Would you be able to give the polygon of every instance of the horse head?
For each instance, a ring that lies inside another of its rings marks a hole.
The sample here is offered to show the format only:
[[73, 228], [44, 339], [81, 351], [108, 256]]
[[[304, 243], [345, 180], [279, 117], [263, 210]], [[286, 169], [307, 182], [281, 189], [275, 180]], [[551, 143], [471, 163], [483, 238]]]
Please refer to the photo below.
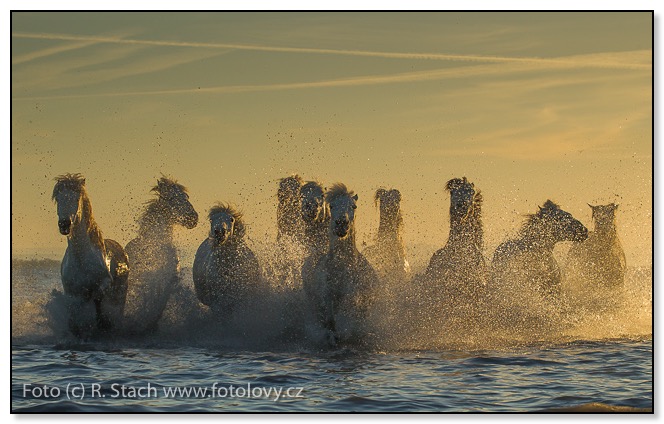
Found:
[[400, 191], [396, 189], [392, 189], [388, 190], [383, 188], [379, 188], [376, 192], [374, 198], [374, 202], [378, 205], [380, 209], [381, 215], [392, 216], [396, 215], [399, 211], [400, 207], [401, 195]]
[[301, 211], [302, 216], [305, 221], [322, 221], [326, 214], [326, 209], [324, 188], [319, 183], [311, 181], [303, 185], [300, 189]]
[[344, 184], [338, 183], [330, 188], [326, 195], [326, 200], [329, 205], [331, 217], [330, 226], [331, 232], [340, 239], [345, 239], [351, 234], [354, 221], [354, 215], [356, 207], [356, 203], [358, 196], [351, 191], [350, 192]]
[[608, 227], [613, 225], [615, 221], [615, 213], [618, 207], [617, 204], [612, 203], [605, 205], [598, 205], [596, 206], [588, 204], [592, 210], [592, 218], [595, 224], [596, 228], [603, 228]]
[[544, 205], [540, 207], [536, 215], [544, 225], [547, 234], [555, 241], [573, 241], [578, 242], [586, 240], [588, 236], [588, 230], [582, 223], [573, 217], [570, 213], [563, 210], [556, 204], [550, 200], [547, 200]]
[[162, 177], [157, 181], [157, 185], [151, 190], [158, 194], [160, 200], [166, 205], [172, 220], [188, 229], [194, 228], [198, 222], [198, 215], [193, 206], [189, 200], [189, 196], [185, 187], [174, 180], [166, 177]]
[[70, 235], [72, 227], [81, 221], [82, 213], [82, 201], [85, 191], [85, 179], [82, 175], [78, 174], [65, 174], [55, 178], [56, 182], [53, 192], [52, 199], [57, 203], [58, 225], [59, 230], [62, 235]]
[[302, 178], [296, 174], [282, 179], [281, 178], [277, 195], [280, 203], [291, 203], [297, 200], [299, 195], [300, 189], [303, 183]]
[[209, 210], [210, 230], [209, 236], [213, 241], [216, 246], [221, 246], [232, 240], [239, 240], [243, 238], [245, 233], [245, 228], [242, 219], [242, 214], [232, 206], [219, 203]]
[[475, 191], [474, 184], [469, 182], [466, 177], [461, 178], [456, 178], [449, 180], [446, 184], [446, 190], [450, 192], [451, 201], [450, 208], [450, 215], [455, 219], [462, 219], [467, 216], [476, 203], [476, 196], [480, 196], [479, 191]]

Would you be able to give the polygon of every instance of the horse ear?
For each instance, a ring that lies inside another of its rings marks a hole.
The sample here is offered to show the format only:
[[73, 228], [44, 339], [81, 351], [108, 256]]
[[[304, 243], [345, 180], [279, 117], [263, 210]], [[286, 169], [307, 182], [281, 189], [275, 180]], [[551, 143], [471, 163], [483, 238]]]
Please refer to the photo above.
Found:
[[236, 223], [234, 227], [234, 233], [237, 238], [240, 239], [244, 238], [245, 234], [245, 227], [243, 223], [236, 219]]
[[375, 206], [378, 206], [378, 204], [382, 197], [384, 195], [386, 190], [382, 188], [379, 188], [376, 192], [374, 198], [374, 202]]
[[356, 202], [358, 200], [358, 196], [356, 193], [354, 197], [353, 195], [353, 198]]

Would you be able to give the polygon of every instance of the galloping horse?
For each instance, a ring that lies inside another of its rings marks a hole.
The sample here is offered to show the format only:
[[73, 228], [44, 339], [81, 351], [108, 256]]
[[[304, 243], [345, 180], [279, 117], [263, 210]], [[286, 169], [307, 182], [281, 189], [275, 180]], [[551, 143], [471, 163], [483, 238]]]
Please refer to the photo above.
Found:
[[375, 193], [374, 200], [379, 207], [379, 225], [376, 243], [364, 249], [363, 253], [382, 278], [388, 278], [396, 282], [402, 283], [407, 280], [411, 268], [405, 257], [405, 249], [402, 236], [403, 222], [400, 205], [401, 197], [399, 190], [379, 188]]
[[281, 179], [278, 191], [277, 228], [277, 242], [282, 241], [284, 238], [297, 239], [301, 236], [300, 213], [300, 189], [303, 183], [302, 178], [296, 174], [288, 177]]
[[304, 226], [302, 240], [305, 250], [305, 256], [314, 255], [320, 255], [325, 253], [329, 244], [328, 230], [330, 217], [329, 214], [329, 208], [325, 200], [325, 191], [321, 184], [314, 181], [309, 181], [300, 188], [301, 208], [301, 215]]
[[555, 298], [559, 295], [561, 282], [561, 273], [560, 268], [553, 254], [554, 245], [563, 241], [572, 241], [579, 242], [588, 238], [588, 231], [584, 225], [567, 212], [563, 210], [551, 200], [547, 200], [537, 213], [530, 215], [521, 230], [518, 238], [504, 242], [496, 250], [493, 257], [492, 265], [493, 279], [495, 283], [517, 289], [533, 288], [546, 298]]
[[369, 263], [356, 247], [355, 226], [354, 222], [357, 196], [344, 185], [339, 183], [332, 186], [326, 194], [326, 200], [330, 208], [331, 217], [328, 229], [329, 233], [329, 245], [327, 253], [317, 257], [311, 256], [306, 260], [302, 270], [302, 276], [305, 292], [315, 312], [317, 323], [324, 328], [326, 341], [333, 346], [340, 342], [354, 341], [358, 333], [362, 334], [369, 307], [373, 301], [373, 295], [378, 285], [378, 277]]
[[[120, 244], [113, 240], [104, 239], [93, 217], [91, 202], [86, 193], [84, 177], [80, 174], [67, 174], [56, 177], [52, 198], [57, 203], [58, 227], [61, 234], [67, 236], [67, 247], [61, 266], [61, 278], [65, 294], [83, 303], [94, 302], [97, 328], [101, 330], [112, 330], [122, 319], [128, 286], [127, 282], [129, 271], [127, 255]], [[73, 334], [79, 335], [80, 329], [75, 315], [79, 308], [75, 305], [70, 310], [69, 326]]]
[[262, 277], [259, 263], [254, 254], [244, 241], [245, 229], [241, 213], [229, 205], [219, 204], [210, 209], [209, 218], [211, 226], [208, 238], [198, 247], [193, 266], [193, 277], [196, 293], [199, 300], [213, 310], [222, 313], [227, 316], [258, 292]]
[[131, 287], [135, 292], [132, 297], [137, 303], [133, 314], [132, 330], [151, 330], [155, 328], [164, 311], [171, 294], [177, 286], [180, 280], [179, 272], [180, 268], [178, 255], [173, 242], [174, 225], [179, 224], [190, 230], [197, 225], [198, 215], [189, 200], [186, 188], [171, 178], [161, 177], [151, 191], [156, 194], [157, 198], [149, 201], [139, 220], [139, 236], [128, 243], [126, 247], [132, 270]]
[[300, 273], [302, 261], [305, 254], [303, 244], [303, 225], [300, 208], [300, 189], [303, 183], [302, 178], [296, 174], [282, 179], [281, 178], [277, 194], [278, 198], [277, 219], [277, 255], [270, 263], [275, 284], [282, 289], [295, 290], [301, 288], [301, 277]]
[[483, 248], [483, 227], [481, 219], [482, 194], [464, 177], [449, 180], [446, 185], [446, 190], [450, 192], [450, 228], [447, 242], [444, 247], [434, 253], [425, 272], [425, 277], [429, 284], [441, 286], [446, 295], [455, 298], [462, 296], [466, 298], [475, 298], [486, 284], [488, 279], [488, 269], [482, 252]]
[[594, 222], [594, 231], [590, 232], [588, 237], [584, 242], [575, 243], [569, 250], [567, 260], [571, 273], [582, 279], [583, 283], [588, 284], [594, 287], [598, 286], [608, 288], [619, 288], [623, 286], [626, 264], [625, 255], [617, 235], [615, 217], [615, 213], [619, 205], [615, 204], [597, 206], [589, 205], [592, 210], [592, 218]]

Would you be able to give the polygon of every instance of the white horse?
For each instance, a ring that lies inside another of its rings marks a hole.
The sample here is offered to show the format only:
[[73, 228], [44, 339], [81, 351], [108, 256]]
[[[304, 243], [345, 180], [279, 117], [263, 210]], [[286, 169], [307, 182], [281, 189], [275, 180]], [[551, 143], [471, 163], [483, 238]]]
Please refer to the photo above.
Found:
[[305, 252], [303, 245], [303, 223], [300, 208], [300, 189], [303, 183], [302, 178], [297, 174], [281, 179], [277, 194], [278, 198], [277, 217], [277, 244], [276, 255], [270, 260], [271, 272], [273, 281], [280, 289], [295, 290], [301, 288], [301, 277], [300, 272]]
[[590, 232], [588, 238], [582, 242], [574, 243], [569, 252], [567, 259], [570, 272], [581, 278], [583, 282], [593, 287], [618, 288], [623, 286], [626, 264], [625, 255], [617, 234], [615, 216], [618, 205], [614, 204], [596, 206], [590, 205], [592, 212], [592, 217], [594, 224], [594, 231]]
[[325, 253], [329, 245], [328, 227], [330, 219], [329, 208], [325, 200], [325, 191], [321, 184], [314, 181], [309, 181], [300, 188], [300, 194], [301, 214], [304, 227], [303, 230], [302, 240], [305, 250], [305, 256], [314, 255], [321, 255]]
[[444, 247], [434, 253], [425, 272], [425, 280], [436, 288], [442, 288], [445, 296], [450, 297], [452, 301], [459, 298], [476, 299], [487, 282], [490, 274], [483, 253], [483, 227], [481, 219], [482, 194], [464, 177], [449, 180], [446, 185], [446, 190], [450, 192], [450, 228], [447, 242]]
[[312, 256], [307, 259], [302, 269], [302, 276], [305, 292], [314, 310], [317, 323], [322, 326], [328, 343], [333, 346], [340, 342], [362, 341], [356, 339], [364, 334], [363, 328], [366, 324], [368, 310], [373, 301], [374, 292], [378, 286], [377, 275], [369, 263], [356, 247], [355, 226], [354, 222], [357, 196], [348, 190], [345, 185], [339, 183], [332, 186], [326, 194], [326, 200], [330, 208], [331, 217], [328, 229], [329, 233], [329, 246], [326, 254], [316, 257]]
[[131, 312], [132, 320], [130, 324], [132, 331], [154, 330], [161, 317], [172, 293], [178, 286], [180, 279], [180, 267], [178, 254], [173, 241], [174, 225], [181, 225], [188, 229], [192, 229], [197, 225], [198, 215], [191, 203], [186, 188], [171, 178], [161, 177], [151, 191], [156, 194], [157, 198], [149, 201], [144, 211], [138, 220], [139, 226], [139, 235], [125, 246], [132, 270], [131, 281], [133, 308]]
[[200, 302], [227, 316], [254, 296], [259, 294], [262, 278], [261, 269], [257, 258], [244, 241], [245, 229], [241, 213], [229, 205], [218, 204], [209, 211], [210, 229], [208, 238], [201, 244], [196, 253], [193, 268], [193, 277], [196, 293]]
[[129, 272], [127, 255], [120, 244], [110, 239], [104, 239], [93, 217], [91, 203], [85, 189], [85, 178], [80, 174], [67, 174], [56, 177], [52, 198], [57, 203], [58, 225], [61, 234], [67, 236], [67, 247], [61, 266], [61, 278], [65, 294], [78, 302], [70, 308], [69, 327], [75, 335], [81, 335], [81, 329], [76, 314], [82, 310], [83, 304], [94, 303], [97, 328], [104, 331], [113, 329], [121, 321], [127, 293], [127, 280]]
[[300, 200], [300, 189], [303, 184], [302, 178], [298, 175], [294, 175], [281, 179], [277, 195], [278, 197], [277, 222], [277, 240], [278, 242], [285, 238], [294, 239], [299, 239], [301, 235]]
[[410, 274], [410, 265], [405, 256], [405, 249], [402, 236], [403, 222], [400, 205], [401, 197], [399, 190], [379, 188], [375, 193], [374, 200], [379, 208], [379, 226], [375, 244], [364, 249], [363, 253], [376, 270], [383, 280], [387, 278], [396, 282], [406, 282]]
[[553, 254], [554, 245], [563, 241], [570, 241], [579, 242], [588, 238], [588, 231], [584, 225], [567, 212], [548, 199], [537, 213], [530, 215], [521, 230], [519, 236], [515, 239], [504, 242], [495, 251], [492, 262], [492, 271], [493, 281], [498, 284], [519, 290], [525, 288], [534, 289], [546, 298], [555, 299], [560, 294], [561, 276], [560, 268]]

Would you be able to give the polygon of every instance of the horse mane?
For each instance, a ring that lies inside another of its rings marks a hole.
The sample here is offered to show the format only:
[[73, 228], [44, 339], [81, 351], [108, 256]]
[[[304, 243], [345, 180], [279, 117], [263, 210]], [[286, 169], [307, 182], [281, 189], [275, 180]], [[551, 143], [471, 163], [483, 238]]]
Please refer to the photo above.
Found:
[[166, 176], [162, 174], [161, 178], [157, 181], [157, 185], [151, 188], [150, 192], [154, 192], [159, 195], [163, 195], [167, 192], [173, 189], [176, 189], [185, 193], [189, 193], [188, 192], [187, 188], [183, 185], [177, 182], [174, 178]]
[[236, 238], [239, 239], [243, 238], [245, 234], [245, 225], [243, 221], [243, 214], [236, 206], [226, 203], [221, 202], [217, 202], [213, 207], [211, 207], [208, 214], [208, 218], [211, 220], [214, 215], [221, 213], [226, 213], [232, 216], [235, 220], [233, 233]]
[[534, 228], [539, 226], [546, 213], [553, 210], [560, 210], [560, 206], [551, 200], [547, 200], [543, 205], [539, 207], [537, 212], [533, 214], [526, 214], [526, 219], [523, 224], [520, 231], [521, 234], [525, 234]]
[[162, 197], [168, 192], [172, 190], [177, 190], [188, 194], [188, 189], [183, 185], [177, 182], [174, 178], [163, 175], [158, 179], [157, 184], [149, 190], [158, 196], [145, 202], [145, 208], [137, 220], [140, 227], [148, 226], [155, 223], [155, 217], [161, 214], [166, 210], [164, 203], [166, 200]]
[[319, 188], [323, 191], [325, 191], [321, 183], [317, 181], [309, 181], [300, 186], [300, 192], [301, 192], [307, 189], [315, 188]]
[[84, 192], [85, 179], [83, 175], [79, 173], [71, 174], [72, 173], [67, 173], [55, 177], [54, 179], [56, 183], [53, 190], [52, 196], [52, 200], [56, 201], [56, 197], [62, 190], [67, 189], [72, 190], [78, 192]]
[[483, 196], [480, 190], [477, 190], [473, 198], [473, 203], [471, 207], [471, 212], [470, 216], [469, 216], [472, 228], [472, 233], [475, 240], [476, 245], [481, 249], [483, 246], [483, 227], [481, 219], [482, 219], [482, 210]]
[[324, 199], [322, 219], [324, 221], [328, 219], [330, 214], [329, 210], [329, 206], [325, 200], [325, 196], [326, 190], [320, 182], [313, 180], [307, 182], [300, 187], [300, 194], [306, 190], [313, 189], [320, 189], [323, 194], [323, 201]]
[[458, 189], [463, 187], [464, 186], [470, 185], [471, 188], [475, 188], [473, 183], [469, 183], [466, 177], [465, 176], [461, 178], [455, 178], [451, 179], [446, 183], [445, 188], [448, 191], [450, 191]]
[[325, 201], [328, 203], [332, 203], [337, 199], [343, 196], [351, 197], [354, 196], [354, 192], [348, 189], [346, 185], [342, 183], [334, 183], [328, 190], [325, 195]]
[[53, 191], [52, 200], [56, 201], [56, 196], [63, 190], [68, 189], [80, 193], [81, 199], [82, 215], [88, 216], [88, 224], [87, 233], [92, 243], [105, 252], [105, 245], [102, 233], [94, 219], [91, 203], [85, 188], [85, 179], [83, 175], [79, 173], [72, 174], [66, 173], [53, 178], [56, 182]]

